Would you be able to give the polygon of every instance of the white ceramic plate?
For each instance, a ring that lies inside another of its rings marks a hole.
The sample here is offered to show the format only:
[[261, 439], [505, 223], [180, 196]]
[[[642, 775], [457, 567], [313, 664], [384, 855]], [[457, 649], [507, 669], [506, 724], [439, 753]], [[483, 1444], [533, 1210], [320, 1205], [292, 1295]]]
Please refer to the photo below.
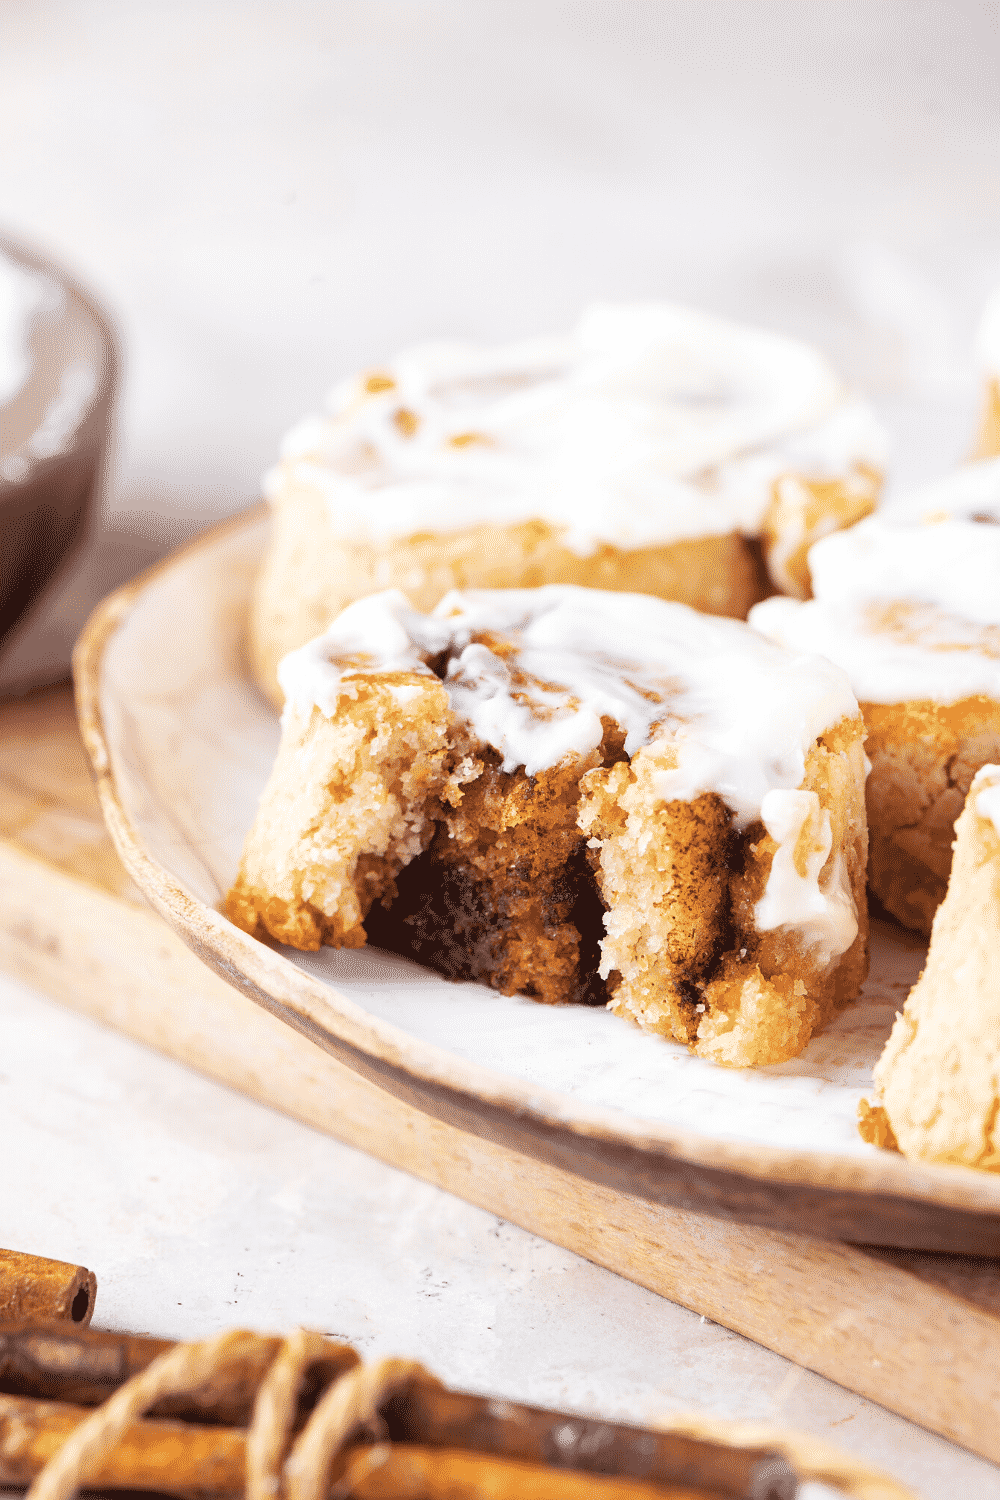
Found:
[[924, 947], [900, 929], [875, 926], [871, 975], [860, 998], [794, 1061], [761, 1070], [724, 1070], [598, 1009], [546, 1007], [471, 983], [454, 984], [407, 960], [371, 949], [306, 954], [253, 941], [219, 915], [278, 742], [277, 716], [250, 679], [242, 647], [248, 594], [264, 543], [267, 521], [259, 512], [207, 535], [104, 603], [80, 641], [77, 666], [81, 716], [109, 824], [122, 858], [146, 893], [191, 945], [227, 978], [363, 1073], [442, 1118], [618, 1188], [662, 1201], [856, 1240], [995, 1253], [1000, 1249], [1000, 1183], [986, 1174], [914, 1165], [860, 1141], [855, 1114], [894, 1018], [923, 963]]

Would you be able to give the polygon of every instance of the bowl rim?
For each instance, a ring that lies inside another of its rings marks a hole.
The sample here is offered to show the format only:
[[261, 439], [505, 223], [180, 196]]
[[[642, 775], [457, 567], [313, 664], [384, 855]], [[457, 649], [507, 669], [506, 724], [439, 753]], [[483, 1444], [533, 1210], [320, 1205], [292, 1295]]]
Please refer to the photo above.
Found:
[[[248, 936], [196, 897], [148, 851], [119, 794], [101, 707], [102, 666], [111, 641], [150, 587], [192, 558], [262, 524], [267, 509], [262, 503], [200, 534], [106, 597], [92, 613], [76, 644], [73, 663], [78, 718], [101, 809], [120, 859], [151, 904], [187, 944], [216, 973], [352, 1069], [405, 1102], [465, 1131], [634, 1198], [724, 1219], [860, 1244], [989, 1256], [1000, 1256], [1000, 1178], [968, 1167], [917, 1163], [889, 1151], [858, 1157], [726, 1140], [631, 1118], [617, 1111], [575, 1104], [571, 1118], [557, 1105], [564, 1096], [495, 1073], [407, 1037], [386, 1023], [355, 1025], [345, 1013], [362, 1008], [297, 968], [275, 948]], [[328, 993], [344, 1007], [340, 1027], [330, 1028]], [[487, 1092], [477, 1085], [476, 1074], [500, 1084]]]
[[70, 446], [64, 451], [37, 459], [22, 480], [0, 478], [0, 506], [8, 502], [37, 480], [37, 475], [48, 467], [64, 462], [85, 445], [80, 440], [84, 434], [89, 441], [92, 436], [85, 431], [98, 413], [105, 412], [101, 435], [107, 438], [114, 395], [119, 383], [122, 367], [121, 338], [115, 319], [101, 301], [85, 288], [72, 272], [38, 248], [0, 227], [0, 255], [22, 267], [42, 274], [57, 282], [73, 301], [85, 311], [95, 330], [102, 353], [102, 367], [99, 380], [76, 425]]

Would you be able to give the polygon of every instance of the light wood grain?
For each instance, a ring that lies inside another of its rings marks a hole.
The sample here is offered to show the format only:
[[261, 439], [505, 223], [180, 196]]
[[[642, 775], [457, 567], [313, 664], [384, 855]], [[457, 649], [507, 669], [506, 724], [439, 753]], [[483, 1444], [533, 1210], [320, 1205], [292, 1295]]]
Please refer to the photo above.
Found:
[[66, 689], [59, 689], [0, 710], [0, 799], [5, 837], [0, 840], [0, 965], [46, 994], [272, 1107], [525, 1227], [781, 1353], [994, 1461], [1000, 1461], [1000, 1277], [996, 1262], [916, 1253], [871, 1251], [664, 1207], [599, 1185], [458, 1129], [409, 1105], [348, 1068], [213, 974], [143, 902], [114, 857], [88, 783]]

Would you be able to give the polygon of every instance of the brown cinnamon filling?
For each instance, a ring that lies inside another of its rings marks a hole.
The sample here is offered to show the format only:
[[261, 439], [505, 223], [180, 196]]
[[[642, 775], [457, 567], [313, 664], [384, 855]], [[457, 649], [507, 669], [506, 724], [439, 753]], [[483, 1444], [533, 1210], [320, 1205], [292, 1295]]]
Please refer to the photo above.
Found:
[[465, 787], [460, 807], [444, 810], [429, 848], [399, 873], [388, 905], [375, 903], [364, 922], [369, 943], [415, 958], [451, 978], [483, 981], [507, 994], [522, 993], [544, 1002], [605, 1004], [609, 994], [598, 973], [604, 909], [588, 857], [586, 839], [576, 825], [581, 765], [561, 766], [529, 778], [522, 768], [504, 773], [495, 750], [483, 753], [483, 775]]
[[[598, 763], [608, 768], [627, 761], [621, 728], [607, 720], [600, 752], [585, 763], [565, 764], [528, 777], [522, 768], [506, 773], [496, 750], [481, 752], [482, 774], [465, 785], [457, 807], [441, 806], [431, 844], [397, 875], [394, 883], [366, 914], [365, 929], [369, 944], [413, 958], [452, 979], [484, 982], [506, 994], [520, 993], [546, 1003], [606, 1005], [619, 980], [614, 972], [606, 982], [598, 974], [606, 908], [595, 874], [596, 855], [577, 823], [581, 776]], [[740, 873], [747, 840], [717, 830], [713, 838], [723, 902], [711, 925], [712, 939], [673, 974], [678, 1000], [689, 1003], [694, 1027], [705, 984], [735, 938], [728, 896], [729, 880]]]

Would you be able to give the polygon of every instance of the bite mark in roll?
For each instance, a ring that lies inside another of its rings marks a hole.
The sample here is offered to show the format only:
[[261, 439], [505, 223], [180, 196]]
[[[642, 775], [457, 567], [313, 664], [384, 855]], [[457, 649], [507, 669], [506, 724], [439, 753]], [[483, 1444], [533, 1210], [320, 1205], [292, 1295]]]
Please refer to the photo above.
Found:
[[394, 591], [351, 604], [324, 635], [286, 658], [280, 669], [286, 697], [281, 748], [226, 909], [238, 926], [301, 947], [379, 945], [410, 954], [444, 973], [555, 1003], [593, 1001], [718, 1061], [744, 1067], [796, 1056], [816, 1029], [857, 992], [866, 968], [864, 769], [861, 716], [843, 673], [821, 659], [783, 652], [740, 624], [646, 597], [551, 585], [537, 590], [453, 592], [428, 616]]

